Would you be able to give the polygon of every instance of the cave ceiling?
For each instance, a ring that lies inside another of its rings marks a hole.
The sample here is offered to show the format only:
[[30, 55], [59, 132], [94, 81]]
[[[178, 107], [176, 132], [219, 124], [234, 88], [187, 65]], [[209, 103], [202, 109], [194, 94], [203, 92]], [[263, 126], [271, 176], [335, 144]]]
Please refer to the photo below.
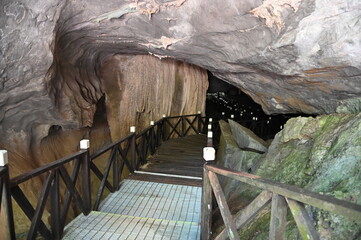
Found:
[[[79, 78], [86, 79], [97, 78], [100, 64], [110, 56], [118, 54], [149, 54], [162, 59], [172, 59], [187, 62], [209, 70], [215, 76], [239, 88], [261, 105], [266, 113], [295, 113], [322, 114], [335, 112], [339, 106], [346, 102], [353, 101], [361, 96], [361, 5], [360, 1], [325, 0], [135, 0], [101, 1], [97, 0], [77, 1], [44, 0], [15, 1], [4, 0], [2, 6], [0, 19], [1, 59], [1, 105], [15, 104], [34, 95], [38, 96], [29, 100], [27, 111], [37, 112], [38, 106], [45, 102], [50, 102], [49, 89], [67, 69], [81, 69]], [[43, 117], [52, 118], [53, 110]]]

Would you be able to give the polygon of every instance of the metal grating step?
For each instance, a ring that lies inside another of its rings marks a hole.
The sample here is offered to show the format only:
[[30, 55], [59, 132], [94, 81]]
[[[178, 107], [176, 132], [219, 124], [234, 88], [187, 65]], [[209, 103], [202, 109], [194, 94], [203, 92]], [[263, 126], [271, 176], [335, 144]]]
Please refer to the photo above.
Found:
[[145, 217], [169, 220], [179, 221], [200, 222], [201, 199], [202, 189], [203, 188], [191, 186], [170, 184], [132, 180], [124, 180], [120, 190], [108, 196], [101, 205], [99, 211], [104, 212], [141, 217]]
[[144, 239], [161, 240], [196, 240], [200, 239], [200, 221], [201, 199], [202, 189], [198, 187], [132, 180], [127, 179], [123, 181], [120, 190], [111, 194], [102, 202], [99, 212], [95, 211], [91, 212], [88, 216], [80, 215], [66, 226], [63, 239], [70, 240], [80, 240], [115, 239], [140, 240]]
[[80, 215], [69, 224], [65, 228], [63, 240], [101, 240], [105, 239], [114, 240], [116, 239], [121, 240], [161, 240], [196, 240], [200, 239], [200, 228], [198, 223], [190, 222], [166, 220], [159, 219], [138, 217], [92, 211], [88, 216]]

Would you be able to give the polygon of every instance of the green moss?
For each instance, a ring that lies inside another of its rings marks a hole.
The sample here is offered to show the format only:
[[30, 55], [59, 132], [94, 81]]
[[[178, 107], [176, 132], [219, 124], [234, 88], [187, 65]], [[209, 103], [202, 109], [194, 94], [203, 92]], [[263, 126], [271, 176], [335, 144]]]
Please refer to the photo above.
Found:
[[268, 239], [269, 231], [270, 214], [268, 208], [268, 212], [266, 211], [261, 212], [259, 216], [253, 221], [244, 228], [239, 231], [240, 239], [249, 240], [263, 240]]
[[[326, 115], [304, 121], [290, 121], [285, 126], [285, 131], [278, 134], [267, 152], [262, 158], [258, 169], [254, 174], [267, 178], [292, 185], [296, 185], [315, 192], [322, 192], [327, 195], [355, 203], [361, 204], [361, 113], [357, 115], [338, 114]], [[361, 223], [357, 223], [346, 218], [323, 210], [308, 206], [311, 217], [315, 222], [317, 230], [320, 234], [321, 239], [359, 239], [361, 232]], [[241, 231], [241, 239], [268, 239], [270, 213], [264, 213]], [[288, 222], [286, 230], [287, 239], [301, 239], [301, 235], [294, 221], [288, 215]], [[253, 189], [243, 189], [240, 199], [244, 197], [250, 201], [254, 198]], [[287, 129], [300, 122], [305, 124], [302, 128], [298, 127], [295, 131]]]
[[297, 142], [281, 145], [278, 151], [282, 151], [286, 153], [284, 157], [278, 161], [264, 161], [262, 165], [256, 173], [256, 174], [266, 178], [269, 178], [283, 183], [287, 183], [292, 185], [303, 186], [307, 184], [312, 178], [312, 176], [307, 175], [309, 168], [308, 164], [309, 160], [309, 147], [297, 145]]

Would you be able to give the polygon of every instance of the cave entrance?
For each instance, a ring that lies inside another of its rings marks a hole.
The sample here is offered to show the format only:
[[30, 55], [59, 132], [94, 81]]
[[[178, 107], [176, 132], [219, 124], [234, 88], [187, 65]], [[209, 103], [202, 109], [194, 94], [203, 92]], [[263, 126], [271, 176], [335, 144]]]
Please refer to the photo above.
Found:
[[253, 99], [236, 87], [216, 77], [210, 72], [208, 72], [209, 87], [207, 92], [206, 103], [206, 114], [207, 116], [216, 120], [222, 120], [231, 119], [239, 123], [252, 131], [258, 136], [265, 140], [273, 139], [276, 133], [280, 131], [289, 118], [297, 116], [297, 115], [282, 114], [276, 115], [267, 115], [262, 109], [260, 105], [253, 101]]

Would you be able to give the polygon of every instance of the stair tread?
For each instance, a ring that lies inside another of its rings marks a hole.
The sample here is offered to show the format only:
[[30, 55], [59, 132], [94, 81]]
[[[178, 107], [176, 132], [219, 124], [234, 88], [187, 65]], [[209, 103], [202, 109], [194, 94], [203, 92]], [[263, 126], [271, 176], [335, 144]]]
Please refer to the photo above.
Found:
[[63, 239], [69, 240], [88, 239], [180, 239], [200, 239], [200, 233], [201, 187], [173, 184], [160, 183], [126, 179], [122, 182], [120, 190], [109, 195], [101, 204], [99, 211], [92, 211], [88, 216], [80, 215], [67, 225], [64, 231]]
[[151, 182], [127, 179], [123, 181], [120, 190], [109, 195], [102, 203], [99, 210], [103, 212], [116, 213], [141, 217], [148, 217], [179, 221], [186, 221], [199, 222], [200, 220], [201, 199], [202, 189], [201, 187]]
[[138, 239], [199, 239], [200, 229], [198, 222], [177, 221], [151, 218], [131, 216], [109, 213], [92, 211], [88, 216], [80, 215], [69, 224], [67, 226], [64, 231], [64, 240], [77, 239]]

